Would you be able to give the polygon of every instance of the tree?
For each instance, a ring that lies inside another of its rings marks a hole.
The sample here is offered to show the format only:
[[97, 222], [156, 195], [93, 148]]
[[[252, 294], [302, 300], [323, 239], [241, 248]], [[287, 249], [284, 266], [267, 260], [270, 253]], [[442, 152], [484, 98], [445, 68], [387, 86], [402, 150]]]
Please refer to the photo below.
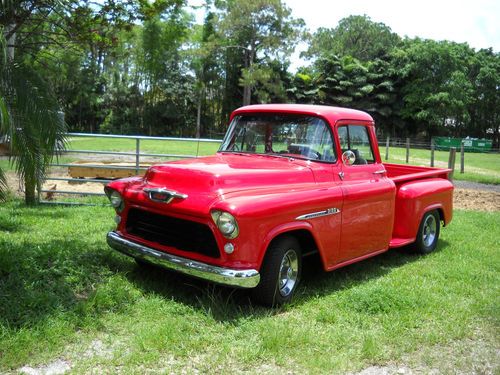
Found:
[[266, 90], [274, 94], [281, 92], [284, 98], [284, 91], [281, 86], [278, 77], [270, 67], [270, 61], [275, 60], [283, 62], [289, 57], [302, 34], [304, 25], [303, 20], [292, 18], [290, 9], [283, 4], [281, 0], [228, 0], [219, 2], [220, 9], [224, 11], [220, 16], [221, 20], [220, 28], [226, 42], [225, 48], [239, 49], [243, 60], [241, 72], [240, 84], [243, 88], [243, 106], [251, 103], [252, 91], [256, 85], [267, 86]]
[[294, 87], [287, 92], [293, 95], [294, 101], [305, 103], [314, 103], [357, 108], [368, 112], [383, 126], [393, 122], [393, 108], [397, 99], [394, 78], [388, 62], [379, 59], [369, 62], [362, 62], [350, 56], [339, 57], [335, 55], [325, 55], [317, 60], [311, 69], [301, 69], [294, 78], [293, 83]]
[[[49, 87], [38, 74], [28, 67], [12, 59], [7, 55], [5, 38], [3, 39], [0, 48], [0, 136], [7, 136], [10, 143], [12, 161], [19, 176], [24, 181], [25, 191], [25, 200], [27, 204], [34, 204], [36, 200], [35, 192], [37, 187], [39, 188], [45, 179], [48, 167], [55, 154], [64, 147], [66, 127], [64, 120], [59, 111], [59, 106]], [[0, 192], [5, 193], [5, 178], [1, 172]]]
[[309, 49], [301, 55], [307, 58], [316, 58], [330, 54], [335, 54], [339, 56], [351, 56], [361, 61], [370, 61], [379, 58], [385, 58], [401, 41], [399, 36], [391, 31], [389, 27], [382, 23], [374, 22], [367, 16], [352, 15], [341, 20], [336, 28], [332, 29], [326, 28], [319, 28], [312, 37]]
[[468, 110], [470, 117], [469, 125], [466, 129], [467, 135], [481, 137], [488, 137], [493, 136], [495, 146], [498, 147], [500, 139], [500, 54], [492, 52], [492, 49], [484, 49], [477, 52], [471, 61], [469, 71], [469, 79], [473, 84], [472, 100], [469, 103]]
[[459, 44], [451, 42], [414, 39], [406, 41], [404, 47], [394, 51], [394, 65], [403, 83], [401, 93], [404, 103], [401, 113], [402, 117], [415, 125], [415, 131], [423, 131], [427, 137], [448, 131], [459, 133], [461, 128], [469, 121], [468, 107], [472, 99], [473, 85], [467, 77], [468, 66], [473, 56], [474, 51], [465, 44]]

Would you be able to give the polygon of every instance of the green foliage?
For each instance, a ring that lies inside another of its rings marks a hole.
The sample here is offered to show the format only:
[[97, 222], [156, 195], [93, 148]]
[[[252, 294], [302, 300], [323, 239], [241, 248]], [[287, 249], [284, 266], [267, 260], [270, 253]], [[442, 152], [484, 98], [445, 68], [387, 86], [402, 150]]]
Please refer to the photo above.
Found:
[[406, 42], [405, 48], [394, 51], [394, 64], [402, 79], [406, 81], [401, 91], [403, 98], [404, 106], [401, 112], [402, 117], [415, 123], [418, 129], [424, 130], [429, 134], [437, 134], [440, 128], [447, 126], [459, 128], [471, 119], [466, 109], [471, 100], [473, 92], [473, 83], [468, 80], [467, 73], [468, 63], [475, 53], [468, 46], [449, 42], [439, 42], [415, 39]]
[[330, 54], [334, 54], [340, 56], [351, 56], [361, 61], [369, 61], [386, 57], [400, 42], [400, 38], [397, 34], [393, 33], [389, 27], [382, 23], [378, 23], [373, 21], [367, 16], [352, 15], [341, 20], [336, 28], [332, 29], [324, 28], [320, 28], [312, 35], [310, 46], [303, 56], [309, 58], [316, 58]]
[[370, 112], [378, 122], [379, 126], [389, 122], [392, 117], [397, 97], [395, 91], [395, 78], [386, 61], [378, 59], [371, 62], [362, 62], [350, 56], [339, 57], [331, 54], [319, 58], [314, 65], [314, 70], [308, 70], [299, 71], [292, 82], [292, 88], [287, 91], [291, 100], [301, 103], [314, 103], [355, 108]]
[[285, 62], [292, 52], [303, 32], [304, 24], [302, 20], [292, 18], [290, 9], [280, 0], [259, 0], [250, 2], [245, 0], [220, 1], [222, 10], [226, 12], [221, 18], [221, 27], [220, 31], [227, 43], [226, 48], [238, 48], [243, 55], [243, 66], [239, 83], [244, 88], [243, 97], [243, 104], [250, 104], [252, 91], [255, 87], [260, 86], [256, 96], [259, 102], [267, 102], [271, 96], [284, 98], [284, 92], [279, 71], [273, 68], [279, 66], [272, 63], [276, 61]]

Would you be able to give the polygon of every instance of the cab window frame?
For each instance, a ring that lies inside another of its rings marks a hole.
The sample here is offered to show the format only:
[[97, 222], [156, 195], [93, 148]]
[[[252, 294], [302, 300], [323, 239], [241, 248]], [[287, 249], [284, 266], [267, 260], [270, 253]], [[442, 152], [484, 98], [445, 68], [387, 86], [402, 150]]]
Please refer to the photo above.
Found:
[[[340, 156], [347, 150], [355, 151], [357, 160], [364, 160], [365, 162], [356, 163], [350, 166], [374, 165], [378, 163], [377, 156], [374, 147], [374, 143], [370, 129], [374, 125], [368, 123], [353, 121], [339, 121], [336, 125], [336, 141], [338, 145], [338, 152]], [[342, 149], [342, 141], [340, 135], [340, 128], [342, 128], [345, 127], [346, 129], [348, 146], [351, 146], [351, 135], [350, 127], [360, 127], [364, 129], [368, 142], [369, 148], [371, 159], [364, 158], [359, 156], [359, 150], [356, 154], [357, 149], [353, 149], [349, 147], [346, 149]]]

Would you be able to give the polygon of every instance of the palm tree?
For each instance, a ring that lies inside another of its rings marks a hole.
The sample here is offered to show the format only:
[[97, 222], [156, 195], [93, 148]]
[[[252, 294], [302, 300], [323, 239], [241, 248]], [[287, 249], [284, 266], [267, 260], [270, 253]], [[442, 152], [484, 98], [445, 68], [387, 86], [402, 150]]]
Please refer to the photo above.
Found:
[[[36, 188], [41, 186], [46, 177], [49, 165], [55, 155], [63, 149], [65, 144], [66, 125], [59, 111], [60, 107], [48, 84], [32, 69], [8, 56], [6, 45], [2, 30], [0, 30], [0, 137], [7, 136], [10, 142], [11, 162], [20, 178], [24, 183], [26, 204], [32, 204], [36, 203]], [[6, 182], [4, 173], [0, 168], [0, 196], [5, 195], [6, 189]]]

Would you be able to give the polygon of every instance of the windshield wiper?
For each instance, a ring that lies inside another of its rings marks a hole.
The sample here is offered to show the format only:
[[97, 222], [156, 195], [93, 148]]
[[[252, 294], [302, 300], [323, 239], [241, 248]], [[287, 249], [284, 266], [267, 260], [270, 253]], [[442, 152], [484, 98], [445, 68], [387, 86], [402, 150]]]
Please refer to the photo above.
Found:
[[245, 155], [256, 154], [253, 152], [249, 152], [233, 150], [225, 150], [221, 151], [218, 152], [222, 153], [227, 153], [239, 155]]
[[291, 160], [295, 159], [295, 157], [287, 155], [276, 153], [266, 153], [262, 154], [258, 154], [262, 156], [267, 156], [281, 158], [285, 158]]

